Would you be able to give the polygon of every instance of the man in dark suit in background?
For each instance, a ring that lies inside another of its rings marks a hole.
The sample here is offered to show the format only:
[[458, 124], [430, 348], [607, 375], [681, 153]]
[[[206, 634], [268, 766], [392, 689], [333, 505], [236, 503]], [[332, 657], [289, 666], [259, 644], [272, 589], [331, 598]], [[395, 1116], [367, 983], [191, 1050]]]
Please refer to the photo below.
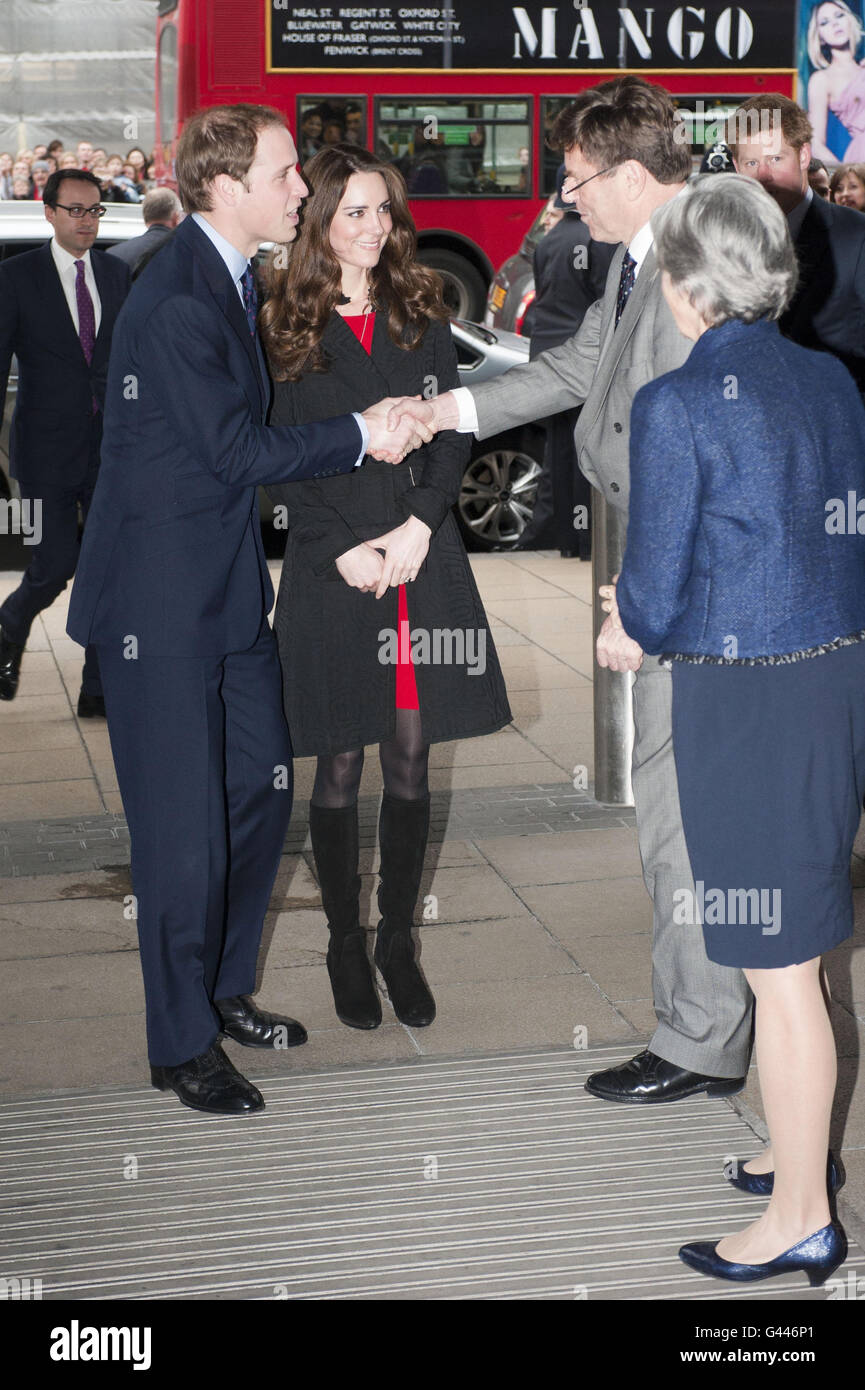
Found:
[[260, 937], [292, 807], [292, 760], [275, 641], [266, 617], [274, 599], [260, 535], [255, 485], [350, 472], [369, 453], [395, 463], [431, 431], [408, 425], [389, 435], [384, 424], [389, 404], [300, 428], [265, 426], [271, 389], [256, 329], [256, 297], [251, 261], [262, 241], [292, 242], [306, 188], [297, 170], [297, 152], [280, 112], [255, 105], [207, 108], [186, 122], [177, 150], [175, 171], [187, 218], [135, 281], [118, 323], [108, 379], [102, 465], [69, 609], [68, 632], [77, 642], [98, 644], [112, 751], [131, 838], [132, 874], [145, 993], [151, 1080], [192, 1108], [222, 1115], [262, 1110], [262, 1096], [234, 1067], [218, 1042], [222, 1033], [249, 1047], [280, 1049], [307, 1041], [302, 1024], [261, 1010], [252, 1002]]
[[777, 93], [767, 93], [747, 99], [729, 118], [728, 138], [738, 172], [758, 180], [786, 214], [799, 262], [800, 282], [791, 305], [779, 321], [783, 334], [804, 347], [831, 352], [844, 363], [865, 395], [865, 215], [815, 195], [808, 178], [813, 130], [807, 115], [794, 101]]
[[142, 213], [146, 231], [141, 235], [119, 243], [109, 249], [109, 254], [127, 263], [133, 275], [143, 259], [159, 249], [169, 238], [181, 219], [182, 211], [180, 202], [173, 190], [166, 188], [156, 188], [147, 193], [142, 203]]
[[[78, 555], [78, 506], [87, 517], [97, 477], [108, 361], [114, 325], [130, 283], [128, 268], [93, 248], [103, 210], [99, 181], [87, 171], [68, 169], [53, 173], [45, 185], [42, 201], [54, 235], [44, 246], [0, 264], [0, 413], [4, 403], [12, 355], [18, 359], [18, 389], [10, 436], [10, 465], [23, 499], [41, 518], [41, 535], [20, 583], [0, 608], [0, 699], [12, 700], [17, 692], [22, 655], [35, 617], [63, 591], [75, 572]], [[105, 714], [96, 653], [87, 647], [77, 714], [85, 718]]]

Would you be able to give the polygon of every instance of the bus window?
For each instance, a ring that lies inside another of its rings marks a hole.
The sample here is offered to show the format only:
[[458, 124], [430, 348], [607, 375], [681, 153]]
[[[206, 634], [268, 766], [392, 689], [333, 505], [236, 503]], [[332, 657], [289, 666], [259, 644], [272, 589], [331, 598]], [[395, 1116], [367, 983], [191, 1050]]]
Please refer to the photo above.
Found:
[[177, 31], [173, 24], [166, 24], [162, 29], [159, 36], [159, 56], [158, 63], [159, 85], [159, 117], [160, 121], [159, 140], [167, 150], [175, 139], [177, 124], [177, 88], [178, 84]]
[[300, 163], [304, 163], [324, 145], [339, 143], [366, 145], [366, 97], [338, 97], [329, 95], [324, 97], [302, 96], [297, 97], [297, 139]]
[[393, 161], [405, 178], [411, 197], [531, 197], [530, 134], [530, 101], [496, 98], [382, 98], [376, 101], [376, 153]]
[[745, 95], [703, 95], [674, 96], [673, 101], [684, 122], [684, 133], [698, 162], [704, 148], [726, 139], [726, 129], [727, 121], [744, 99]]
[[563, 151], [549, 148], [547, 141], [554, 122], [559, 113], [572, 102], [573, 98], [566, 96], [542, 98], [541, 151], [541, 185], [539, 191], [543, 196], [556, 192], [556, 175], [559, 167], [563, 160]]

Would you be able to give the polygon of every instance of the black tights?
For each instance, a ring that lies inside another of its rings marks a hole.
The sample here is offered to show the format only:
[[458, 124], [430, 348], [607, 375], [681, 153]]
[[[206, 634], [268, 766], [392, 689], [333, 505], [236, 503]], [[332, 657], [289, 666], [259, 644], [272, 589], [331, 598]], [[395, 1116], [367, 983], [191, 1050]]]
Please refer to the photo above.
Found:
[[[404, 800], [421, 800], [429, 793], [427, 776], [429, 745], [422, 742], [419, 710], [397, 709], [395, 735], [378, 746], [385, 792]], [[348, 807], [356, 802], [364, 763], [364, 749], [319, 757], [311, 801], [319, 806], [329, 808]]]

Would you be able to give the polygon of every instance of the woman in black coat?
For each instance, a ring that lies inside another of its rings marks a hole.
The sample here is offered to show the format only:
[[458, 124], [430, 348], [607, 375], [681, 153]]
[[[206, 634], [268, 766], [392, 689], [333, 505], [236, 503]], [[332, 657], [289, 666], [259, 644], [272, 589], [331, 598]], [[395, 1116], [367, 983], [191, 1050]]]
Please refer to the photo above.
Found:
[[[352, 474], [270, 488], [290, 527], [274, 624], [283, 668], [285, 706], [295, 754], [319, 758], [310, 808], [310, 833], [330, 934], [327, 962], [337, 1014], [349, 1026], [371, 1028], [381, 1023], [381, 1009], [359, 919], [357, 796], [366, 744], [378, 743], [384, 786], [379, 826], [381, 877], [375, 957], [399, 1020], [417, 1027], [432, 1023], [436, 1006], [414, 959], [412, 928], [429, 826], [428, 756], [430, 743], [495, 732], [511, 720], [504, 684], [482, 605], [451, 509], [457, 498], [469, 447], [466, 437], [447, 431], [396, 466], [367, 458]], [[443, 392], [458, 384], [456, 356], [437, 277], [414, 260], [416, 240], [400, 173], [360, 147], [339, 145], [318, 152], [303, 171], [311, 186], [298, 245], [284, 269], [275, 254], [261, 323], [276, 388], [271, 423], [299, 424], [366, 409], [386, 397]]]

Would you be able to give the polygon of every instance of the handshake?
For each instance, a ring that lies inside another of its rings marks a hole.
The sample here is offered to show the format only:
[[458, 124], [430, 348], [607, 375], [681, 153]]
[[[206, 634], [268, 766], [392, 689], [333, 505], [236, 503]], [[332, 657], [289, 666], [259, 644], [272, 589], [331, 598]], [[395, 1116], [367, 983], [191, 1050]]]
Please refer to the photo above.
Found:
[[379, 460], [397, 465], [412, 451], [431, 441], [437, 431], [457, 426], [459, 419], [458, 409], [453, 401], [452, 392], [433, 399], [417, 397], [385, 398], [362, 414], [369, 432], [368, 454]]

